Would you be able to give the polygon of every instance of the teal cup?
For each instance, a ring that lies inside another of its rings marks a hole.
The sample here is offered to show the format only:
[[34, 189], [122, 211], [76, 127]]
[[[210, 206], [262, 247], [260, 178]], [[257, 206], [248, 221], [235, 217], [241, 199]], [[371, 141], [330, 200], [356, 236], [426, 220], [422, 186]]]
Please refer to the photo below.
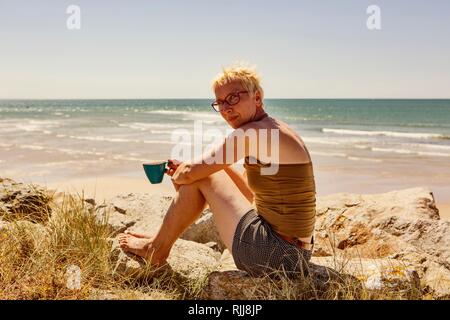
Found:
[[162, 161], [164, 162], [144, 163], [143, 166], [144, 170], [147, 177], [152, 184], [157, 184], [162, 182], [164, 175], [166, 169], [167, 161]]

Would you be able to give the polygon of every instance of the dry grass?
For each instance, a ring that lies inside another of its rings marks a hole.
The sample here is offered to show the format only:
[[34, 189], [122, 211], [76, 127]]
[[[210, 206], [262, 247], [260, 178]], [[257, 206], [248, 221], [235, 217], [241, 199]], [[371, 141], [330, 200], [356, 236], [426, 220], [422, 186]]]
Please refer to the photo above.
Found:
[[404, 285], [401, 289], [385, 287], [379, 290], [370, 290], [366, 288], [360, 278], [348, 274], [343, 272], [339, 273], [332, 269], [329, 269], [325, 277], [320, 278], [302, 274], [295, 278], [289, 277], [283, 272], [279, 271], [273, 271], [272, 273], [260, 278], [253, 278], [252, 290], [246, 293], [249, 299], [262, 300], [417, 300], [422, 299], [422, 293], [418, 288], [411, 284]]
[[[26, 213], [17, 212], [3, 217], [9, 224], [0, 224], [0, 299], [153, 299], [169, 299], [194, 298], [199, 289], [197, 283], [179, 281], [174, 274], [161, 272], [157, 275], [139, 281], [115, 273], [110, 258], [111, 248], [110, 233], [106, 221], [100, 221], [87, 208], [83, 196], [59, 195], [58, 201], [53, 202], [53, 197], [43, 199], [41, 205], [35, 203], [27, 208]], [[69, 289], [67, 271], [79, 267], [81, 278], [81, 288]]]
[[[332, 252], [332, 263], [330, 267], [319, 266], [308, 263], [302, 264], [301, 270], [295, 278], [289, 276], [283, 271], [275, 270], [263, 277], [254, 279], [253, 291], [247, 295], [250, 299], [267, 300], [419, 300], [423, 298], [422, 291], [419, 284], [405, 281], [400, 284], [393, 282], [391, 287], [388, 282], [380, 290], [370, 290], [363, 284], [367, 278], [367, 271], [363, 266], [363, 259], [359, 253], [356, 257], [348, 255], [347, 251], [336, 250], [337, 246], [334, 233], [329, 233], [327, 237], [329, 241], [328, 247]], [[388, 266], [392, 276], [401, 276], [406, 274], [407, 265], [378, 265], [378, 270]], [[377, 259], [373, 259], [374, 265]], [[303, 257], [299, 257], [300, 262]]]
[[[121, 276], [114, 272], [110, 257], [111, 250], [110, 233], [106, 221], [100, 221], [87, 208], [83, 195], [74, 196], [64, 194], [55, 199], [55, 194], [43, 199], [41, 203], [32, 202], [23, 213], [17, 212], [10, 216], [3, 215], [3, 219], [10, 222], [4, 224], [0, 223], [0, 299], [198, 299], [207, 283], [207, 277], [196, 279], [181, 279], [176, 273], [163, 271], [149, 273], [149, 277], [138, 281], [130, 277]], [[365, 290], [357, 279], [339, 274], [335, 274], [324, 284], [318, 284], [314, 277], [307, 276], [291, 279], [282, 274], [278, 273], [261, 278], [254, 278], [254, 283], [247, 294], [247, 298], [268, 300], [273, 299], [419, 299], [421, 294], [414, 287], [403, 291], [387, 290], [372, 292]], [[81, 287], [71, 290], [67, 278], [67, 271], [74, 267], [81, 271]], [[341, 271], [345, 266], [345, 259], [341, 259], [340, 266], [336, 265], [336, 270]]]

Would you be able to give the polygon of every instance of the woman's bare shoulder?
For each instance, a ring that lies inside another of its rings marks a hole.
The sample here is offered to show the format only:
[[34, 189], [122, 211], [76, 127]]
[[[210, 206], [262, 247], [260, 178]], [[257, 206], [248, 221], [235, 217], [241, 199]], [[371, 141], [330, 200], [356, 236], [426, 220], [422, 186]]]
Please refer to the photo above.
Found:
[[249, 129], [253, 129], [257, 130], [264, 129], [281, 129], [279, 120], [275, 119], [271, 117], [267, 117], [259, 121], [255, 121], [247, 123], [239, 128], [245, 130]]
[[302, 163], [311, 161], [310, 155], [304, 142], [299, 133], [293, 128], [288, 124], [280, 120], [275, 119], [277, 128], [279, 128], [280, 132], [280, 158], [281, 162], [292, 163]]

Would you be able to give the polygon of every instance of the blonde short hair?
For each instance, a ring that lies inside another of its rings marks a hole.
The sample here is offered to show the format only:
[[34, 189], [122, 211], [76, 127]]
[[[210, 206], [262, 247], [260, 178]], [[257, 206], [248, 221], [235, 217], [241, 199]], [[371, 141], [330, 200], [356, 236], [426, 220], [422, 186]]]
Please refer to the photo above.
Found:
[[235, 81], [240, 82], [243, 87], [252, 94], [259, 90], [262, 100], [264, 93], [260, 83], [261, 82], [260, 77], [256, 71], [256, 69], [253, 65], [252, 67], [247, 64], [242, 62], [238, 62], [228, 67], [224, 67], [221, 72], [215, 77], [212, 84], [212, 88], [214, 91], [218, 88], [231, 82]]

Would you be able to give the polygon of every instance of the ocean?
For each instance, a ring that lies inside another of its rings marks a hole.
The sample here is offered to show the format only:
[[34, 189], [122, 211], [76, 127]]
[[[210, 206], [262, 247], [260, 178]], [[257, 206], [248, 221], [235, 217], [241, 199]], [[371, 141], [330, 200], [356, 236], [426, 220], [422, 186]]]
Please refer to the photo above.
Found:
[[[211, 101], [206, 99], [162, 99], [158, 100], [0, 100], [0, 176], [32, 181], [38, 183], [93, 176], [123, 174], [142, 176], [142, 162], [168, 158], [174, 145], [171, 136], [174, 129], [186, 129], [192, 132], [194, 125], [200, 121], [204, 129], [212, 128], [224, 131], [228, 128], [223, 119], [210, 106]], [[347, 179], [352, 179], [350, 172], [370, 175], [374, 172], [378, 175], [398, 181], [395, 177], [401, 174], [403, 182], [450, 185], [450, 100], [371, 100], [349, 99], [266, 99], [265, 109], [271, 116], [285, 121], [297, 131], [306, 143], [315, 164], [316, 171], [340, 176], [347, 173]]]

